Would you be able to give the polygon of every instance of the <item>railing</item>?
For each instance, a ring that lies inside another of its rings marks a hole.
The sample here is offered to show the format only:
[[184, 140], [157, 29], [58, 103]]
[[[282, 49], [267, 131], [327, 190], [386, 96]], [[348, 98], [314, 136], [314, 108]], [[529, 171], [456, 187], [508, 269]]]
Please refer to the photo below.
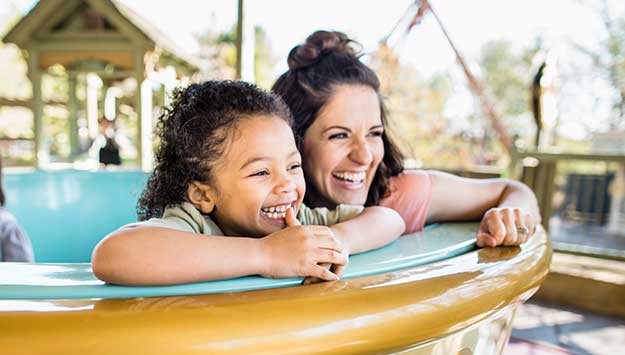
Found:
[[508, 175], [525, 183], [536, 193], [544, 226], [550, 233], [553, 241], [554, 249], [574, 253], [621, 259], [625, 259], [625, 154], [587, 154], [556, 152], [514, 151], [511, 156]]

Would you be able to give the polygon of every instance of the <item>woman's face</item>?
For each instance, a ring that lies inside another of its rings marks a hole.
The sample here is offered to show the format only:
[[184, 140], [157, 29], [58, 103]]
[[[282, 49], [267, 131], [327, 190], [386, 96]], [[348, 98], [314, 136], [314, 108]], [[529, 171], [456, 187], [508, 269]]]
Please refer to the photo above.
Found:
[[336, 89], [313, 123], [304, 134], [302, 154], [304, 158], [304, 169], [313, 206], [323, 206], [331, 208], [339, 204], [347, 204], [364, 205], [375, 173], [384, 155], [382, 136], [383, 130], [379, 100], [375, 91], [371, 87], [360, 85], [340, 85]]

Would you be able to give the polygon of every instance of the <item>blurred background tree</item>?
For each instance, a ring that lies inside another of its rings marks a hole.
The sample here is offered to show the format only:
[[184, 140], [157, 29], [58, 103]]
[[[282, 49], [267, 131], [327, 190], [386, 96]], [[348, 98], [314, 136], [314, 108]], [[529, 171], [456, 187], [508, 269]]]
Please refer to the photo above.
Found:
[[[204, 62], [201, 75], [204, 80], [213, 79], [235, 79], [236, 75], [236, 26], [233, 26], [228, 32], [217, 32], [209, 29], [195, 36], [200, 45], [200, 57]], [[266, 33], [264, 29], [259, 26], [255, 26], [255, 44], [254, 67], [256, 80], [256, 84], [266, 89], [270, 88], [274, 80], [271, 74], [272, 69], [276, 63], [276, 58], [273, 52]]]
[[[605, 0], [598, 1], [582, 1], [595, 14], [600, 18], [601, 27], [602, 32], [599, 37], [594, 47], [585, 46], [578, 43], [574, 43], [577, 50], [591, 59], [596, 75], [608, 83], [612, 90], [610, 97], [611, 105], [611, 110], [607, 122], [610, 131], [622, 129], [625, 129], [625, 15], [616, 15], [611, 11], [610, 4]], [[601, 100], [606, 98], [595, 97], [595, 100]]]

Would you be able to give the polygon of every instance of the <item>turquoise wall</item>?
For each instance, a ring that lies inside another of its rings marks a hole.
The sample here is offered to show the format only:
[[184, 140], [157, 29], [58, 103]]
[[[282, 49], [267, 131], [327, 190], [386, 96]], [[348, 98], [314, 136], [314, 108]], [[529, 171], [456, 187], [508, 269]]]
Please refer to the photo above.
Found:
[[5, 207], [14, 214], [31, 239], [37, 262], [90, 262], [91, 251], [98, 241], [110, 232], [127, 223], [136, 221], [136, 202], [142, 191], [149, 174], [138, 171], [100, 172], [70, 171], [48, 172], [37, 171], [29, 173], [5, 173], [3, 179], [7, 203]]

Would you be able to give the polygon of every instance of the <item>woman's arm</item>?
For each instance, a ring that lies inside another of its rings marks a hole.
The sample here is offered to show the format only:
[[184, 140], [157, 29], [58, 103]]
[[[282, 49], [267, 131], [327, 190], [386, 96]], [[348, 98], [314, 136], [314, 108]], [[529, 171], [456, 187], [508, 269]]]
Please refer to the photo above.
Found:
[[339, 279], [336, 275], [318, 265], [320, 263], [344, 264], [348, 261], [342, 254], [341, 243], [325, 227], [309, 226], [290, 227], [260, 239], [237, 237], [207, 236], [160, 227], [139, 226], [120, 229], [110, 234], [97, 245], [92, 255], [92, 265], [95, 275], [100, 279], [109, 283], [129, 285], [166, 285], [216, 280], [258, 274], [268, 277], [279, 277], [313, 276], [328, 280]]
[[387, 245], [404, 233], [405, 229], [405, 225], [403, 220], [397, 212], [389, 208], [376, 206], [366, 208], [357, 216], [344, 222], [338, 223], [330, 227], [336, 236], [342, 241], [345, 248], [349, 254], [355, 254], [378, 248]]
[[433, 185], [432, 198], [427, 218], [427, 223], [450, 221], [482, 219], [477, 237], [477, 246], [516, 245], [525, 242], [541, 219], [535, 195], [527, 186], [520, 182], [509, 179], [468, 179], [441, 172], [429, 171], [433, 179]]

